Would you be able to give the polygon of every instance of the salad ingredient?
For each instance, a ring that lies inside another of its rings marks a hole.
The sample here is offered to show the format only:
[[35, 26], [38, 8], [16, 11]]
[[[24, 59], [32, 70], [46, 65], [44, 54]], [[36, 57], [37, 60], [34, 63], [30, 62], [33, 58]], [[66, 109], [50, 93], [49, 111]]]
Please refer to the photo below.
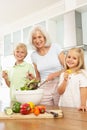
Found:
[[20, 113], [24, 115], [25, 115], [29, 114], [31, 109], [29, 104], [27, 103], [23, 103], [25, 104], [21, 104], [20, 109]]
[[39, 80], [33, 79], [32, 80], [26, 79], [26, 81], [25, 85], [20, 88], [22, 90], [33, 90], [38, 88], [38, 86]]
[[34, 109], [35, 105], [33, 102], [28, 102], [28, 103], [32, 109], [33, 107]]
[[40, 113], [40, 111], [38, 107], [36, 106], [34, 109], [34, 113], [37, 117]]
[[20, 112], [20, 108], [21, 104], [20, 102], [15, 102], [12, 106], [12, 111], [15, 113], [19, 113]]
[[67, 71], [66, 71], [69, 75], [70, 73], [71, 75], [72, 71], [71, 69], [67, 69]]
[[34, 111], [35, 105], [33, 102], [28, 102], [28, 104], [29, 104], [31, 109], [30, 112], [31, 113], [35, 112]]
[[9, 115], [13, 114], [12, 108], [10, 107], [6, 107], [4, 110], [5, 114]]
[[43, 105], [39, 105], [41, 106], [36, 106], [38, 107], [41, 114], [44, 113], [45, 113], [46, 109], [47, 108]]

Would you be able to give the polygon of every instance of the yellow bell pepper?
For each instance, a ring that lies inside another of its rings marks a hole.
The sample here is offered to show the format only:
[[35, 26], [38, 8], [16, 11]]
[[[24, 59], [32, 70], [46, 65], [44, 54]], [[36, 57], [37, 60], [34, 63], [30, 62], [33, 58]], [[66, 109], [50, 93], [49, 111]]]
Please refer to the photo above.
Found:
[[71, 75], [72, 71], [71, 69], [67, 69], [66, 71], [69, 75], [70, 73]]

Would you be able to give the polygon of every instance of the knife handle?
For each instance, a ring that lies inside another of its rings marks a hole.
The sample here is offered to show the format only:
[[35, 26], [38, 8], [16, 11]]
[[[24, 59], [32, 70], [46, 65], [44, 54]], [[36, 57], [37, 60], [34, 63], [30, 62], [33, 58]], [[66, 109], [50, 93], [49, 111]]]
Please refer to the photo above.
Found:
[[52, 112], [53, 111], [49, 112], [55, 117], [58, 117], [58, 113]]
[[53, 115], [53, 117], [58, 117], [58, 113], [51, 111], [46, 110], [46, 112]]

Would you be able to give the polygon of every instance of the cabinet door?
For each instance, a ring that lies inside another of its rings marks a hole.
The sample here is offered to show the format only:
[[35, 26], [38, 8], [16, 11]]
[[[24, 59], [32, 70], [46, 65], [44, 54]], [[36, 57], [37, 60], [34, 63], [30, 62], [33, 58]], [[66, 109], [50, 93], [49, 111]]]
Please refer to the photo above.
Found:
[[11, 54], [12, 50], [11, 35], [12, 34], [7, 34], [9, 35], [5, 35], [4, 38], [4, 54], [5, 56]]
[[29, 31], [31, 30], [32, 26], [28, 26], [30, 27], [23, 28], [23, 41], [27, 46], [30, 50], [31, 48], [31, 46], [29, 44]]
[[52, 18], [48, 20], [47, 24], [47, 28], [51, 39], [52, 43], [58, 43], [62, 48], [64, 45], [63, 46], [64, 42], [64, 17], [62, 14], [61, 16], [57, 16]]
[[19, 42], [21, 42], [21, 30], [17, 30], [19, 31], [13, 32], [13, 43], [16, 44]]

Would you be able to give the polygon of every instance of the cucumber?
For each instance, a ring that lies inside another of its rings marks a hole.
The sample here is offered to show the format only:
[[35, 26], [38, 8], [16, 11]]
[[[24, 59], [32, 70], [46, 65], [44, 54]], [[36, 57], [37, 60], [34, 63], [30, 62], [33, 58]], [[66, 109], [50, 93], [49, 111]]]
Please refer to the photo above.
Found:
[[12, 108], [10, 107], [6, 107], [4, 110], [5, 114], [10, 115], [14, 114], [13, 113]]

